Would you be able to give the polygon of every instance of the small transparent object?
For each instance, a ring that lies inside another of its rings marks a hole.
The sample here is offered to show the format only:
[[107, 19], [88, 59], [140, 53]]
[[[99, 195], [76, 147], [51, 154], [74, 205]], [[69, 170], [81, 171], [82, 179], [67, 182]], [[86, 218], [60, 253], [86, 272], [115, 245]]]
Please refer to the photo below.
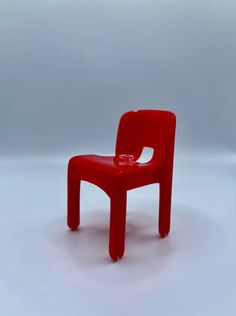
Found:
[[118, 164], [118, 165], [123, 166], [131, 166], [135, 164], [136, 163], [135, 158], [135, 156], [131, 154], [120, 154], [116, 156], [115, 159]]

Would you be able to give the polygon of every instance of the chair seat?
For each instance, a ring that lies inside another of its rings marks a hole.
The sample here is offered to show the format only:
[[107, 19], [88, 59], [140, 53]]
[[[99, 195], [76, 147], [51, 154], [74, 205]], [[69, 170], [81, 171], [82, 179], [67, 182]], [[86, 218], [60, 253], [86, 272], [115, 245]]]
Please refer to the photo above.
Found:
[[160, 166], [151, 162], [145, 163], [138, 163], [136, 162], [132, 165], [121, 165], [116, 161], [115, 156], [84, 155], [80, 155], [72, 158], [71, 162], [73, 165], [73, 177], [77, 177], [79, 174], [80, 179], [93, 183], [100, 186], [104, 183], [103, 189], [106, 189], [106, 185], [111, 186], [111, 182], [115, 185], [120, 184], [127, 190], [153, 183], [159, 182], [159, 172]]

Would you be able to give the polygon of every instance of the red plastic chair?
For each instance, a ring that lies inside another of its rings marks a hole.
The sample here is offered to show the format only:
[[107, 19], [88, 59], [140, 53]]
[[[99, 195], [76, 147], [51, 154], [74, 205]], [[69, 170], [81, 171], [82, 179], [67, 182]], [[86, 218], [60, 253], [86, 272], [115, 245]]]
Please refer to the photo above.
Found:
[[[122, 115], [119, 125], [118, 130], [116, 146], [116, 156], [81, 155], [71, 158], [68, 165], [68, 225], [72, 230], [76, 230], [80, 223], [80, 184], [81, 180], [90, 182], [98, 186], [105, 191], [110, 198], [110, 220], [109, 251], [111, 258], [115, 261], [122, 258], [124, 253], [125, 245], [126, 207], [126, 201], [127, 191], [139, 187], [155, 183], [160, 183], [159, 220], [159, 233], [162, 238], [168, 235], [170, 228], [172, 181], [174, 150], [176, 119], [175, 114], [169, 111], [155, 110], [138, 110], [128, 112]], [[152, 159], [148, 162], [143, 164], [137, 161], [141, 154], [144, 147], [149, 147], [153, 148], [154, 152]]]

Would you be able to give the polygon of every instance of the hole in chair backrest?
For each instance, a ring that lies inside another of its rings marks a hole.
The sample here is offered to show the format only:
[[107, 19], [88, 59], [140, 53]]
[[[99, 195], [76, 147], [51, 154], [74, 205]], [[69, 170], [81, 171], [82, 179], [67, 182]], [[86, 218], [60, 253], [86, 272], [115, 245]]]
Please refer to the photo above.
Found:
[[153, 159], [154, 149], [150, 147], [143, 147], [142, 153], [141, 154], [138, 160], [136, 161], [139, 163], [146, 163], [150, 161], [151, 161], [152, 157]]

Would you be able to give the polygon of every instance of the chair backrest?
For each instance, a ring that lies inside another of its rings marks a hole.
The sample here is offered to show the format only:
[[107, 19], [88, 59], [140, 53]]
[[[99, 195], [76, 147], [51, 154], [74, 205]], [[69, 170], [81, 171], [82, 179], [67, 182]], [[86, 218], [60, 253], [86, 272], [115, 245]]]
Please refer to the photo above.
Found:
[[175, 136], [176, 118], [175, 114], [171, 112], [162, 110], [138, 110], [125, 113], [121, 117], [118, 129], [116, 144], [116, 155], [125, 154], [133, 154], [137, 160], [141, 154], [144, 147], [151, 147], [154, 151], [152, 162], [162, 159], [172, 162], [173, 161], [174, 147]]

